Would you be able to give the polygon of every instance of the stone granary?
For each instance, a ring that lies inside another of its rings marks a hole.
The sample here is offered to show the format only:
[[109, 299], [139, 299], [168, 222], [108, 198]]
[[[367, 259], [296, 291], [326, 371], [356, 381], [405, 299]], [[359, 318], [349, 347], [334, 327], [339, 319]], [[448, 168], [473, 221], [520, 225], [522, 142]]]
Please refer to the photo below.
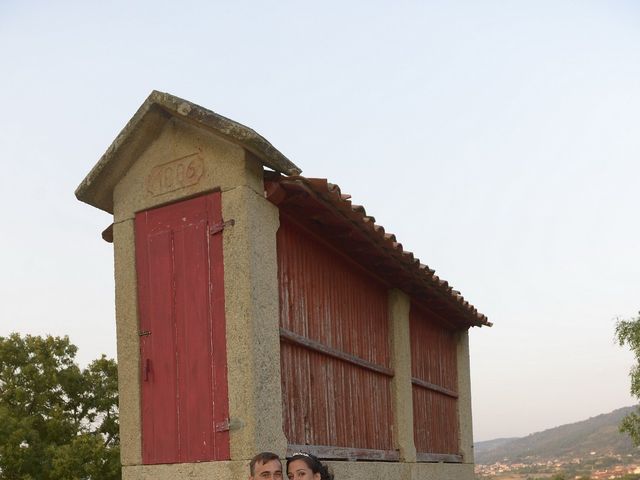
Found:
[[486, 318], [402, 246], [336, 186], [323, 179], [302, 177], [301, 170], [255, 131], [201, 107], [168, 94], [153, 91], [75, 192], [79, 199], [113, 215], [113, 224], [102, 235], [114, 245], [122, 462], [124, 479], [246, 479], [248, 459], [264, 449], [284, 455], [301, 449], [326, 459], [339, 479], [473, 479], [473, 463], [468, 338], [469, 327], [490, 325]]

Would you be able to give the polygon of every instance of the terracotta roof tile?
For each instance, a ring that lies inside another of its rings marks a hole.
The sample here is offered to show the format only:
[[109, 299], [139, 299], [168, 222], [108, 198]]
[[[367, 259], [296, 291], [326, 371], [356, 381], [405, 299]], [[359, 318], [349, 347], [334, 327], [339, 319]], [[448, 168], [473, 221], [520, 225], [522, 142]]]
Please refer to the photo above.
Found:
[[288, 193], [301, 192], [314, 196], [323, 203], [324, 208], [331, 211], [351, 227], [365, 234], [369, 242], [411, 276], [412, 280], [417, 286], [428, 289], [431, 293], [435, 293], [441, 303], [445, 303], [458, 312], [468, 326], [492, 326], [486, 317], [461, 296], [459, 291], [455, 290], [444, 280], [435, 275], [434, 270], [419, 261], [412, 252], [403, 249], [402, 244], [398, 242], [394, 234], [386, 232], [382, 226], [375, 224], [375, 218], [366, 214], [364, 206], [352, 204], [350, 195], [342, 193], [340, 187], [321, 178], [308, 178], [301, 176], [283, 176], [274, 172], [265, 172], [265, 177], [267, 197], [277, 203], [284, 202], [282, 192], [275, 194], [279, 186]]

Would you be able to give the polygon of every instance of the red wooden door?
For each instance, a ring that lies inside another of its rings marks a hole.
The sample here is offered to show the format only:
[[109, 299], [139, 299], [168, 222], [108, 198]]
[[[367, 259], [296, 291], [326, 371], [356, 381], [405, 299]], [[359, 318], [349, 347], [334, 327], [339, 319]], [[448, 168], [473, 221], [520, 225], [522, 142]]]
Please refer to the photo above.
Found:
[[224, 425], [228, 417], [228, 399], [224, 305], [222, 234], [214, 227], [221, 222], [221, 194], [214, 193], [136, 214], [136, 254], [140, 321], [142, 441], [143, 464], [174, 463], [229, 459], [229, 437]]

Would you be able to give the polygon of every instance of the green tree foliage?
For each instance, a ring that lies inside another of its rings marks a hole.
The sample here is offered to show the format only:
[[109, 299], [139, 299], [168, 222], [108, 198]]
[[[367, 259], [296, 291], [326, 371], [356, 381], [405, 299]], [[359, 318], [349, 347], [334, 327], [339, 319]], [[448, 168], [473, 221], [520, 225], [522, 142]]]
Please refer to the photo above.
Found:
[[[627, 320], [621, 320], [616, 323], [616, 338], [620, 346], [628, 346], [636, 357], [636, 364], [632, 367], [630, 372], [631, 384], [630, 393], [637, 398], [640, 398], [640, 313], [637, 317]], [[627, 432], [636, 446], [640, 446], [640, 409], [627, 415], [622, 421], [620, 425], [620, 432]]]
[[77, 349], [66, 337], [21, 336], [14, 333], [7, 337], [0, 337], [0, 480], [115, 480], [121, 478], [119, 456], [117, 372], [115, 361], [104, 356], [94, 361], [86, 369], [80, 369], [74, 361]]

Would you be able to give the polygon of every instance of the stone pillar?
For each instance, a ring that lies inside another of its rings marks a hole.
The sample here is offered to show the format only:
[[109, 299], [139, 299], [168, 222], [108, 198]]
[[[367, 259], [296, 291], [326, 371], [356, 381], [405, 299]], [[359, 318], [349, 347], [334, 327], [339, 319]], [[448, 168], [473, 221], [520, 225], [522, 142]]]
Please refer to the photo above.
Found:
[[463, 458], [463, 462], [470, 464], [474, 463], [473, 443], [472, 416], [471, 391], [469, 346], [468, 331], [465, 330], [459, 333], [457, 348], [458, 386], [458, 401], [459, 441], [460, 452]]
[[121, 452], [121, 461], [123, 466], [137, 465], [142, 463], [141, 443], [140, 380], [140, 357], [137, 294], [137, 278], [135, 266], [135, 235], [133, 219], [128, 219], [114, 224], [113, 229], [114, 246], [116, 322], [118, 367], [119, 409]]
[[283, 431], [280, 371], [279, 316], [276, 239], [276, 233], [279, 226], [279, 209], [266, 200], [263, 194], [247, 187], [241, 186], [223, 192], [222, 197], [223, 218], [235, 220], [235, 225], [224, 232], [225, 299], [229, 400], [231, 427], [231, 460], [248, 460], [259, 451], [273, 451], [284, 456], [287, 444]]
[[401, 462], [416, 462], [416, 450], [414, 441], [411, 367], [410, 323], [409, 319], [410, 309], [410, 298], [403, 292], [393, 288], [389, 293], [388, 303], [390, 325], [392, 365], [395, 373], [392, 383], [392, 392], [396, 447], [399, 451]]

